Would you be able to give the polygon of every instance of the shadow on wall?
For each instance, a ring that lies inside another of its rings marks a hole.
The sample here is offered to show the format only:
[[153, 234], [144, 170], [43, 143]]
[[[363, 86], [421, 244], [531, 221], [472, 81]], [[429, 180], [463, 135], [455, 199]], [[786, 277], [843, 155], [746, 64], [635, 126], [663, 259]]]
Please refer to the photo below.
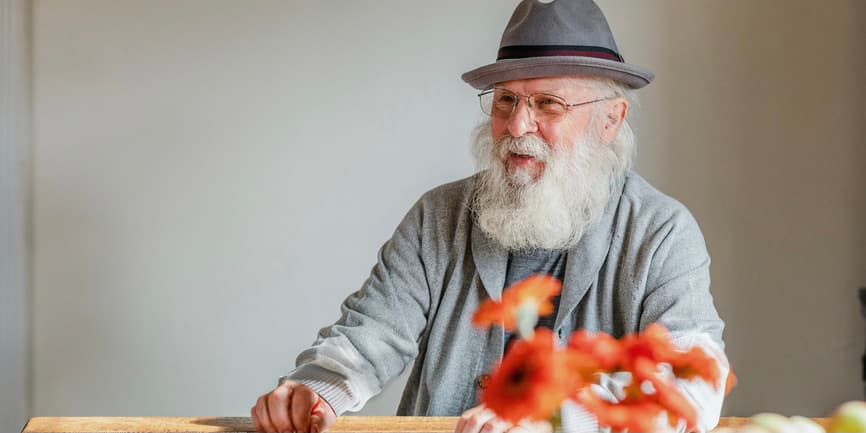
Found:
[[[861, 257], [866, 257], [866, 194], [863, 193], [866, 189], [866, 110], [860, 109], [853, 112], [854, 120], [853, 125], [859, 125], [860, 129], [857, 134], [860, 138], [857, 144], [858, 153], [858, 163], [860, 179], [856, 200], [860, 200], [859, 233], [858, 237], [861, 248]], [[854, 22], [858, 24], [854, 27], [859, 29], [859, 35], [856, 39], [859, 43], [858, 50], [854, 52], [855, 57], [860, 60], [857, 66], [854, 85], [859, 89], [857, 101], [866, 101], [866, 26], [862, 25], [866, 20], [866, 2], [858, 0], [851, 0], [856, 9]], [[866, 288], [866, 260], [861, 267], [862, 286]]]
[[[866, 288], [866, 192], [866, 153], [866, 110], [859, 109], [853, 111], [853, 125], [859, 125], [857, 133], [860, 142], [854, 144], [858, 150], [856, 167], [860, 167], [857, 192], [853, 199], [859, 201], [859, 211], [857, 231], [860, 250], [859, 257], [863, 258], [860, 269], [860, 287]], [[851, 0], [855, 6], [854, 22], [858, 24], [854, 27], [859, 30], [859, 35], [855, 40], [860, 42], [854, 54], [859, 61], [856, 66], [854, 84], [858, 101], [866, 101], [866, 26], [862, 25], [866, 20], [866, 2], [858, 0]], [[864, 384], [864, 394], [859, 398], [866, 399], [866, 384]], [[866, 378], [866, 363], [864, 363], [862, 373]], [[866, 357], [866, 348], [864, 348], [864, 357]], [[866, 338], [860, 338], [862, 343]], [[863, 327], [866, 329], [866, 322]]]

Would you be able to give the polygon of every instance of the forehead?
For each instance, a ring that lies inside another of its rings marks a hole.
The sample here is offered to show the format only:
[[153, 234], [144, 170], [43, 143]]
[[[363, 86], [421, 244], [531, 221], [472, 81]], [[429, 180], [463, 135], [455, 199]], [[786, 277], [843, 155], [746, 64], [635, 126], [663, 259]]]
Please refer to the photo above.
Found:
[[520, 94], [547, 93], [553, 93], [559, 95], [584, 94], [596, 90], [599, 82], [595, 79], [590, 77], [576, 76], [560, 76], [558, 77], [549, 77], [514, 80], [496, 83], [495, 87], [500, 88], [504, 88]]

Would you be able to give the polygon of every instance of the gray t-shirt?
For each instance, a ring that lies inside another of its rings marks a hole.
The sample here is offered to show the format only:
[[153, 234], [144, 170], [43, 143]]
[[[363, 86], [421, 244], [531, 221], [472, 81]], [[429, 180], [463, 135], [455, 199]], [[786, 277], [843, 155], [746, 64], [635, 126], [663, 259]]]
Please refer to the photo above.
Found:
[[[533, 274], [545, 274], [562, 281], [564, 277], [567, 252], [560, 250], [534, 249], [525, 251], [513, 252], [509, 254], [505, 285], [507, 287], [528, 277]], [[552, 301], [554, 306], [553, 312], [549, 315], [540, 317], [537, 327], [545, 327], [553, 330], [561, 296], [557, 295]], [[506, 333], [506, 351], [512, 342], [514, 337], [513, 333]]]

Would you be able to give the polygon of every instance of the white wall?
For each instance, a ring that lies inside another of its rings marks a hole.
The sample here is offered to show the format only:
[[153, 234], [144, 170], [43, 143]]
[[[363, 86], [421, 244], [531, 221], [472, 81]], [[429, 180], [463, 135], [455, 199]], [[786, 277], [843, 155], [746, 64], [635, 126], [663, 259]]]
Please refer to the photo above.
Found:
[[[359, 287], [374, 262], [376, 252], [417, 197], [429, 187], [473, 173], [466, 142], [478, 115], [475, 93], [459, 80], [460, 73], [488, 58], [509, 11], [490, 12], [499, 1], [467, 2], [219, 1], [60, 1], [36, 2], [36, 163], [34, 329], [36, 414], [245, 415], [257, 396], [293, 365], [296, 352], [313, 341], [318, 328], [338, 318], [340, 300]], [[394, 413], [392, 402], [382, 412]]]
[[[33, 337], [34, 415], [246, 415], [256, 396], [268, 389], [321, 327], [338, 317], [338, 303], [364, 280], [379, 247], [414, 200], [426, 189], [473, 172], [467, 146], [469, 132], [479, 116], [474, 91], [459, 80], [460, 73], [493, 59], [501, 30], [516, 1], [491, 0], [422, 2], [391, 1], [39, 0], [35, 2], [35, 123]], [[727, 404], [728, 414], [746, 415], [766, 409], [819, 416], [841, 401], [863, 396], [858, 362], [865, 338], [853, 291], [866, 282], [866, 238], [862, 140], [857, 89], [862, 83], [863, 36], [855, 35], [865, 15], [860, 0], [789, 1], [786, 8], [744, 0], [721, 2], [622, 2], [602, 1], [626, 58], [656, 71], [659, 80], [643, 91], [637, 129], [641, 140], [639, 169], [659, 187], [688, 204], [703, 227], [713, 259], [714, 295], [727, 326], [728, 351], [742, 382]], [[392, 414], [400, 389], [395, 385], [365, 413]]]

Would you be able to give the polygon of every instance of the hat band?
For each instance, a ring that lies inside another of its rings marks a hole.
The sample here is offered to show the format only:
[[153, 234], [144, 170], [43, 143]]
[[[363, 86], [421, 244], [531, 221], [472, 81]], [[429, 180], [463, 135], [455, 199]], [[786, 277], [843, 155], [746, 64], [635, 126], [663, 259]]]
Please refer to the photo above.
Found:
[[498, 52], [497, 60], [515, 59], [533, 57], [573, 56], [598, 58], [621, 62], [624, 62], [623, 58], [615, 51], [606, 48], [594, 46], [577, 46], [555, 45], [517, 45], [511, 46], [501, 47]]

